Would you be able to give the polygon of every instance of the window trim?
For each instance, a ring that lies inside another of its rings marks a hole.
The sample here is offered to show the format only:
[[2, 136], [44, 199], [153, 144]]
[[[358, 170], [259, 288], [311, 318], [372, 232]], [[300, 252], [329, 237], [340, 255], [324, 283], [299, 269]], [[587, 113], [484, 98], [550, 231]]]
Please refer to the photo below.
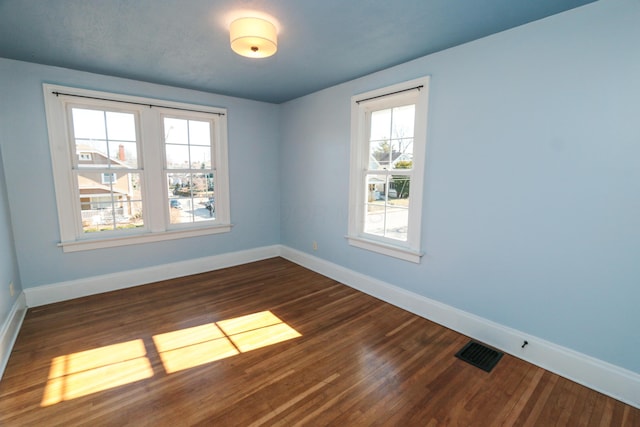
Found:
[[[227, 133], [227, 110], [223, 108], [177, 102], [69, 87], [44, 83], [43, 88], [57, 209], [61, 240], [58, 245], [65, 252], [72, 252], [184, 238], [228, 232], [233, 228], [230, 220]], [[98, 233], [84, 234], [78, 222], [79, 214], [75, 208], [79, 203], [77, 188], [73, 181], [72, 165], [75, 154], [71, 148], [69, 121], [66, 109], [68, 104], [79, 104], [111, 108], [136, 113], [138, 117], [137, 129], [139, 133], [140, 155], [139, 170], [145, 170], [147, 175], [142, 197], [145, 202], [145, 212], [157, 212], [145, 216], [145, 226], [139, 230], [113, 231], [104, 236]], [[168, 218], [168, 202], [162, 173], [164, 157], [164, 142], [161, 132], [161, 114], [177, 110], [188, 110], [196, 116], [203, 113], [212, 115], [214, 138], [215, 169], [218, 180], [216, 184], [216, 222], [196, 222], [178, 229], [170, 226]]]
[[[421, 230], [425, 164], [426, 156], [427, 119], [429, 86], [429, 76], [420, 78], [355, 95], [351, 99], [351, 130], [349, 215], [347, 241], [352, 246], [415, 263], [419, 263], [424, 254], [421, 250]], [[398, 107], [408, 100], [415, 104], [415, 108], [413, 165], [411, 175], [411, 202], [409, 206], [408, 233], [406, 242], [383, 237], [364, 232], [365, 182], [366, 178], [364, 171], [368, 170], [369, 144], [368, 140], [367, 117], [370, 112], [390, 107], [391, 103]]]

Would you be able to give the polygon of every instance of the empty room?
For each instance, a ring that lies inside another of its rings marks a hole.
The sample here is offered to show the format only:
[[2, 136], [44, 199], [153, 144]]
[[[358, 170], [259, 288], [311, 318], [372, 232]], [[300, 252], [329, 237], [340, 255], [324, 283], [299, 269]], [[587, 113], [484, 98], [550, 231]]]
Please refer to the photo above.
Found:
[[636, 0], [324, 0], [134, 0], [0, 0], [0, 426], [293, 426], [297, 425], [374, 426], [640, 426], [640, 1]]

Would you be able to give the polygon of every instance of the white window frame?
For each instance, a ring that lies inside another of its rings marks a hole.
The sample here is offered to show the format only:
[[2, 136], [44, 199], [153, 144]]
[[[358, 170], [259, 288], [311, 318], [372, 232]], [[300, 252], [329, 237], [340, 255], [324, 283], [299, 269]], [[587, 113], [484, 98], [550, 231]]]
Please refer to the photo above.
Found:
[[[47, 84], [43, 84], [45, 106], [61, 239], [60, 245], [64, 252], [70, 252], [160, 241], [229, 232], [232, 226], [230, 221], [226, 108], [222, 108], [182, 103]], [[142, 193], [144, 226], [133, 230], [116, 230], [103, 233], [83, 233], [78, 188], [72, 177], [73, 160], [76, 155], [71, 143], [71, 121], [67, 116], [68, 105], [81, 105], [135, 113], [137, 120], [139, 169], [144, 181]], [[214, 147], [212, 160], [216, 178], [216, 216], [214, 220], [182, 224], [178, 227], [169, 224], [169, 199], [164, 176], [164, 142], [161, 118], [162, 114], [185, 114], [185, 111], [193, 111], [194, 117], [206, 117], [213, 122], [212, 135]]]
[[[419, 264], [423, 255], [421, 248], [421, 231], [427, 127], [427, 117], [429, 86], [429, 76], [413, 80], [356, 95], [351, 98], [351, 132], [349, 214], [347, 239], [349, 244], [356, 247]], [[414, 141], [408, 225], [407, 242], [375, 235], [364, 231], [366, 198], [366, 173], [369, 162], [369, 119], [371, 112], [415, 103]]]

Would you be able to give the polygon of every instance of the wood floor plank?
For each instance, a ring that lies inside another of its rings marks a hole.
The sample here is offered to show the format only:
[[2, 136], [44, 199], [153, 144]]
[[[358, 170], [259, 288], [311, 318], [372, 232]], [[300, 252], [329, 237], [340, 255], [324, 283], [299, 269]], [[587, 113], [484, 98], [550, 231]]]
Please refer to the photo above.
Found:
[[453, 357], [469, 338], [360, 292], [278, 257], [235, 267], [29, 309], [0, 384], [0, 426], [94, 425], [99, 426], [320, 426], [421, 426], [462, 425], [485, 426], [610, 425], [635, 426], [640, 423], [640, 411], [506, 354], [490, 374]]

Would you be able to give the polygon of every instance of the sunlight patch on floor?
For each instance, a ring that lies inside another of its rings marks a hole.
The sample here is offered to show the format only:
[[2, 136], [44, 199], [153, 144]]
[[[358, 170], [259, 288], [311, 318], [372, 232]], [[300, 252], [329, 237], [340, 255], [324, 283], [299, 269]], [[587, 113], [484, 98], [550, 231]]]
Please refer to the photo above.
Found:
[[179, 330], [153, 336], [153, 340], [160, 355], [165, 371], [169, 374], [253, 350], [302, 336], [298, 332], [269, 311], [261, 312], [189, 328]]
[[148, 378], [153, 377], [153, 370], [146, 355], [146, 350], [142, 339], [130, 341], [57, 357], [52, 360], [48, 380], [41, 403], [43, 407], [84, 396]]
[[161, 358], [166, 373], [172, 373], [239, 354], [239, 352], [214, 323], [202, 325], [153, 336], [154, 342]]
[[[299, 337], [300, 333], [269, 311], [264, 311], [247, 315], [152, 336], [153, 341], [165, 370], [169, 374], [198, 366]], [[143, 340], [139, 339], [52, 358], [48, 379], [41, 403], [42, 408], [66, 401], [153, 377], [154, 373]]]

